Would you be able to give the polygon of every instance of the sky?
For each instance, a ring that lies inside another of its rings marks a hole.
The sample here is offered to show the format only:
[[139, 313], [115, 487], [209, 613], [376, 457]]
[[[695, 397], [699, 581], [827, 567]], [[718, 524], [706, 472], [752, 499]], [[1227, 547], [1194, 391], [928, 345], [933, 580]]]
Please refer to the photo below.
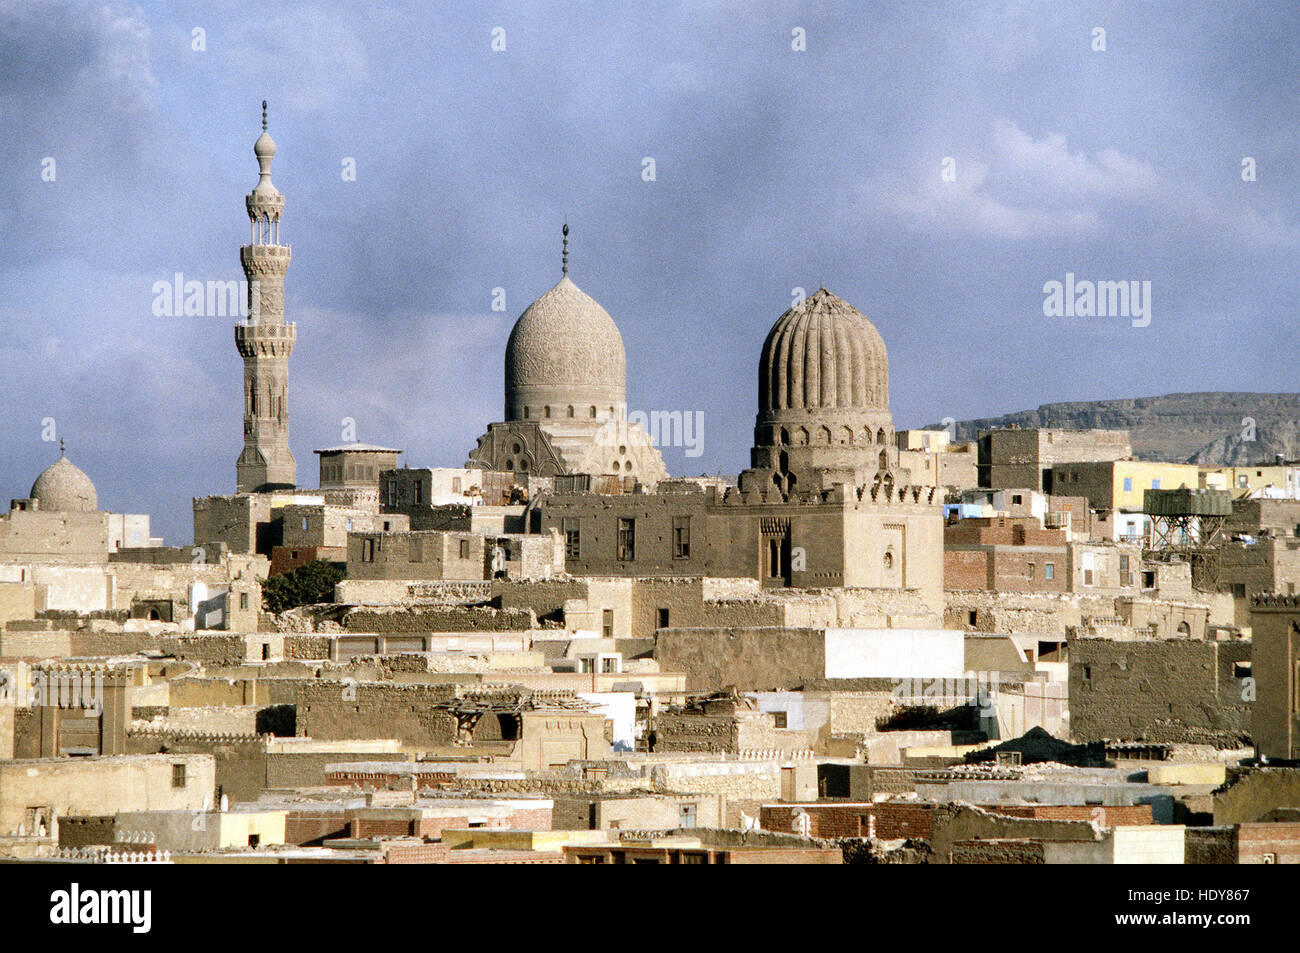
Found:
[[[763, 2], [424, 3], [0, 0], [0, 404], [5, 420], [0, 493], [22, 498], [65, 438], [69, 457], [95, 480], [102, 509], [148, 513], [169, 545], [192, 540], [191, 498], [233, 491], [242, 436], [241, 369], [229, 316], [156, 316], [155, 282], [239, 280], [262, 99], [278, 149], [272, 179], [287, 198], [280, 236], [292, 246], [285, 310], [299, 331], [290, 369], [290, 434], [301, 486], [316, 486], [316, 449], [341, 443], [349, 419], [359, 440], [403, 448], [409, 466], [461, 466], [487, 424], [503, 417], [503, 347], [518, 314], [560, 278], [560, 225], [570, 224], [570, 276], [619, 323], [627, 351], [629, 411], [703, 413], [702, 445], [661, 448], [673, 475], [734, 474], [749, 464], [761, 342], [795, 297], [824, 285], [870, 317], [888, 346], [896, 427], [1012, 412], [1056, 401], [1108, 399], [1200, 390], [1297, 391], [1298, 199], [1300, 3], [1278, 2], [965, 3]], [[1149, 324], [1121, 316], [1045, 315], [1045, 285], [1075, 280], [1151, 282]]]

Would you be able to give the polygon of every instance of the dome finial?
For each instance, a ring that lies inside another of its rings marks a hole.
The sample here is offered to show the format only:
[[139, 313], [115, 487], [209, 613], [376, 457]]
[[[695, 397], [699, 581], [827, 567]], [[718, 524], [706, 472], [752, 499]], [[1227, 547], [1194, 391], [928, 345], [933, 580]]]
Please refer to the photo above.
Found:
[[562, 266], [562, 274], [567, 276], [568, 270], [568, 240], [569, 228], [566, 222], [562, 227], [563, 241]]
[[62, 457], [66, 456], [65, 444], [65, 440], [62, 438], [60, 438], [60, 456]]
[[267, 102], [264, 98], [262, 102], [262, 130], [267, 132]]

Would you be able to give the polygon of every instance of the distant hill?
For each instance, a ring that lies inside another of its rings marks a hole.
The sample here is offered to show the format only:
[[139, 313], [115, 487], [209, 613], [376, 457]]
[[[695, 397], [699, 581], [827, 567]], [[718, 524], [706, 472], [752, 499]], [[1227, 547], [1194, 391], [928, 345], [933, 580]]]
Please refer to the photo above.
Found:
[[[1015, 426], [1026, 428], [1044, 427], [1068, 429], [1128, 429], [1136, 459], [1198, 463], [1205, 465], [1246, 465], [1272, 462], [1279, 452], [1289, 459], [1300, 457], [1300, 394], [1266, 394], [1230, 392], [1176, 393], [1147, 398], [1045, 404], [1034, 410], [956, 423], [956, 438], [960, 441], [976, 440], [977, 431]], [[941, 422], [927, 426], [941, 430]]]

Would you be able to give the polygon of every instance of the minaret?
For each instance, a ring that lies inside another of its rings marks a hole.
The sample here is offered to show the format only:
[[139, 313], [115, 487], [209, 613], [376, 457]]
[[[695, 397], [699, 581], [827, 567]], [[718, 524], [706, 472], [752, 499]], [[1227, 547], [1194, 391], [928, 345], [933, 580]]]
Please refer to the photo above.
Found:
[[244, 447], [237, 461], [237, 491], [243, 493], [292, 488], [296, 485], [296, 464], [288, 442], [288, 361], [296, 340], [296, 325], [284, 321], [283, 281], [291, 258], [290, 246], [280, 243], [279, 227], [285, 199], [271, 182], [270, 169], [277, 147], [266, 129], [266, 104], [263, 100], [262, 132], [253, 148], [261, 170], [258, 183], [245, 202], [251, 225], [251, 244], [241, 247], [240, 256], [249, 289], [248, 318], [235, 327], [236, 345], [244, 363]]

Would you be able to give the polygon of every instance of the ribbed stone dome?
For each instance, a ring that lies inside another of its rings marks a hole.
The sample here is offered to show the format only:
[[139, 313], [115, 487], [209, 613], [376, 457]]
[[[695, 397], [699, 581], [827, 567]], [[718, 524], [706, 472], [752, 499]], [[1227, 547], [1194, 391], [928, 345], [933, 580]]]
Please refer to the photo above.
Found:
[[888, 412], [889, 402], [888, 360], [884, 341], [872, 323], [857, 309], [829, 291], [821, 289], [784, 313], [770, 330], [763, 347], [759, 371], [759, 410], [764, 411], [831, 409], [856, 409]]
[[568, 406], [576, 407], [574, 417], [590, 417], [588, 408], [597, 408], [603, 418], [609, 409], [625, 402], [626, 382], [625, 350], [619, 329], [604, 308], [578, 288], [567, 276], [530, 305], [517, 320], [508, 340], [505, 358], [506, 419], [534, 418], [566, 415]]
[[861, 312], [831, 292], [821, 289], [780, 316], [764, 341], [759, 368], [759, 402], [750, 475], [757, 473], [760, 483], [768, 479], [784, 492], [796, 487], [819, 491], [837, 483], [858, 483], [897, 464], [893, 425], [889, 404], [889, 372], [885, 344], [874, 326]]
[[92, 482], [85, 473], [61, 455], [59, 459], [38, 476], [30, 491], [30, 497], [38, 501], [40, 511], [67, 511], [92, 512], [98, 509], [97, 492]]

